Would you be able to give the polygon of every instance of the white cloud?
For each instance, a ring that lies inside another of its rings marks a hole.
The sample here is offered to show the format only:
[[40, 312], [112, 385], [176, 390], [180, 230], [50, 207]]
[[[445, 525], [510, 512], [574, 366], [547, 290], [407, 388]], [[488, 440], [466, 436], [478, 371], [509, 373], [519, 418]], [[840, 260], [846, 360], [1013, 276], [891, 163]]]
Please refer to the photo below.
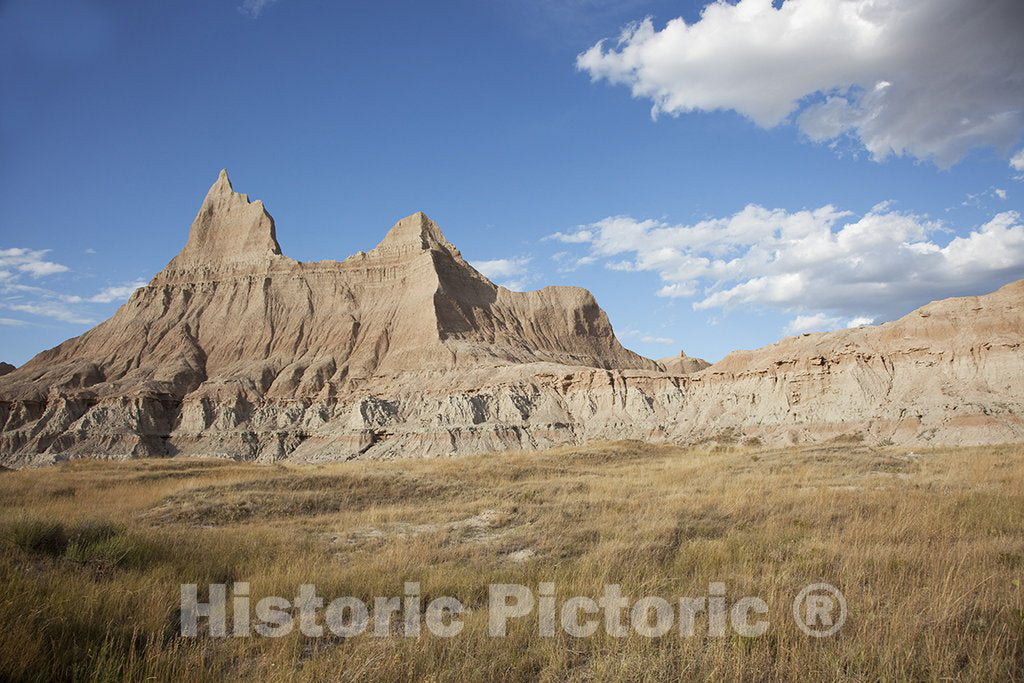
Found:
[[665, 345], [673, 346], [677, 344], [675, 339], [667, 337], [653, 335], [634, 329], [627, 329], [619, 335], [624, 338], [632, 338], [648, 344]]
[[0, 280], [11, 279], [13, 269], [30, 275], [35, 278], [69, 271], [68, 267], [58, 263], [48, 261], [43, 258], [50, 250], [34, 250], [23, 248], [0, 249], [0, 274]]
[[481, 260], [471, 262], [471, 265], [482, 274], [490, 279], [499, 279], [517, 275], [525, 274], [530, 261], [530, 257], [515, 257], [517, 258], [505, 259]]
[[819, 142], [849, 135], [857, 138], [876, 160], [904, 153], [948, 168], [977, 145], [1004, 149], [1015, 143], [1024, 127], [1024, 55], [1024, 4], [1017, 0], [787, 0], [776, 8], [771, 0], [740, 0], [734, 3], [719, 1], [705, 6], [699, 21], [689, 25], [681, 18], [671, 20], [659, 31], [649, 18], [626, 28], [613, 48], [601, 41], [577, 57], [577, 67], [596, 79], [629, 86], [634, 97], [653, 100], [652, 115], [732, 109], [766, 129], [793, 120], [808, 137]]
[[983, 209], [991, 205], [990, 199], [995, 198], [1005, 201], [1008, 195], [1005, 189], [998, 188], [993, 186], [986, 190], [973, 193], [966, 193], [965, 199], [961, 202], [961, 206]]
[[796, 315], [784, 328], [785, 334], [792, 335], [829, 331], [843, 328], [847, 329], [870, 325], [874, 322], [873, 318], [862, 316], [855, 317], [847, 320], [821, 312], [811, 314]]
[[483, 260], [473, 261], [469, 264], [490, 280], [513, 291], [521, 291], [527, 288], [533, 279], [528, 269], [531, 258], [527, 256], [503, 259]]
[[[936, 298], [991, 291], [1013, 279], [1024, 277], [1024, 227], [1017, 212], [998, 213], [989, 222], [950, 238], [948, 226], [917, 215], [893, 211], [890, 204], [880, 204], [860, 218], [831, 206], [794, 212], [751, 205], [733, 215], [681, 226], [623, 216], [607, 218], [592, 225], [589, 254], [618, 263], [626, 256], [632, 270], [656, 272], [662, 281], [659, 296], [694, 299], [693, 309], [700, 310], [760, 307], [809, 316], [820, 314], [834, 319], [834, 326], [877, 319], [891, 319]], [[806, 318], [798, 326], [811, 324]]]
[[668, 285], [663, 286], [657, 291], [657, 295], [662, 297], [677, 298], [687, 298], [691, 297], [696, 293], [696, 289], [692, 285], [677, 283], [673, 283]]
[[588, 242], [592, 239], [593, 235], [590, 230], [580, 229], [570, 233], [557, 232], [544, 238], [544, 240], [556, 239], [566, 243], [583, 243]]
[[0, 306], [9, 310], [26, 313], [33, 315], [50, 318], [64, 322], [76, 324], [90, 324], [94, 322], [91, 318], [86, 317], [63, 304], [51, 301], [36, 303], [13, 303], [3, 302]]
[[239, 6], [239, 11], [254, 19], [258, 18], [267, 7], [275, 3], [278, 0], [243, 0]]
[[[562, 251], [552, 255], [552, 260], [559, 264], [557, 271], [560, 273], [566, 273], [573, 272], [582, 267], [591, 265], [598, 261], [597, 257], [589, 255], [579, 256], [573, 256], [568, 252]], [[553, 238], [549, 236], [542, 239], [544, 241]]]
[[[33, 281], [46, 276], [70, 271], [65, 265], [45, 260], [45, 256], [50, 250], [34, 250], [22, 248], [0, 249], [0, 310], [14, 311], [74, 324], [92, 324], [97, 316], [88, 304], [107, 304], [127, 298], [137, 288], [146, 284], [142, 279], [122, 285], [109, 286], [90, 296], [65, 293], [23, 281], [27, 276]], [[9, 326], [24, 323], [15, 319], [5, 318], [3, 324]]]
[[504, 281], [499, 284], [509, 290], [519, 292], [525, 291], [529, 286], [532, 281], [532, 277], [523, 277]]
[[[1024, 172], [1024, 149], [1022, 149], [1010, 158], [1010, 167], [1016, 170]], [[1014, 176], [1014, 180], [1020, 181], [1024, 181], [1024, 173], [1022, 173]]]
[[1016, 154], [1012, 156], [1009, 163], [1012, 168], [1018, 171], [1024, 171], [1024, 149], [1020, 149]]
[[26, 324], [25, 321], [11, 318], [0, 317], [0, 325], [7, 326], [22, 326]]
[[840, 326], [840, 319], [820, 312], [819, 313], [808, 315], [799, 315], [787, 324], [785, 330], [787, 334], [793, 335], [834, 329]]
[[110, 303], [116, 301], [127, 299], [136, 289], [146, 286], [147, 282], [140, 279], [128, 284], [119, 286], [113, 286], [105, 288], [98, 293], [90, 297], [89, 301], [95, 303]]

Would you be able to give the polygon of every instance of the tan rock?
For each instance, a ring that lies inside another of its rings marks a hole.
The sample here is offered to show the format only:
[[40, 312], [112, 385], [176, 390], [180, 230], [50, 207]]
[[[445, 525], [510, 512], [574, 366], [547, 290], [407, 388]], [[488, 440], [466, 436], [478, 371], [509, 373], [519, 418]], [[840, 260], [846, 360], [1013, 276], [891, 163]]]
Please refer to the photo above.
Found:
[[677, 356], [672, 356], [660, 359], [657, 362], [662, 370], [674, 374], [691, 374], [702, 370], [712, 365], [703, 359], [691, 357], [681, 350]]
[[261, 203], [234, 192], [224, 172], [205, 198], [183, 251], [108, 320], [0, 377], [0, 463], [19, 465], [80, 456], [114, 457], [191, 454], [262, 460], [430, 457], [622, 438], [681, 442], [759, 440], [772, 443], [851, 437], [886, 443], [992, 443], [1024, 439], [1024, 280], [989, 295], [940, 301], [886, 325], [790, 338], [756, 351], [736, 351], [714, 365], [689, 373], [703, 362], [682, 355], [655, 363], [619, 345], [604, 313], [587, 290], [558, 286], [520, 294], [496, 286], [472, 268], [422, 212], [399, 220], [376, 248], [340, 261], [298, 262], [281, 254], [272, 219]]

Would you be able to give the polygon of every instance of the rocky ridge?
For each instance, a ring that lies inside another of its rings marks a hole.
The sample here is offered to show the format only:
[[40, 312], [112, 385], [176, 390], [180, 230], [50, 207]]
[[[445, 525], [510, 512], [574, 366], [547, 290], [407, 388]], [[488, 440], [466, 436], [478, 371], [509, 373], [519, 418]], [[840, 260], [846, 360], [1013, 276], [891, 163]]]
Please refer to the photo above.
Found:
[[0, 463], [20, 465], [84, 456], [111, 457], [192, 454], [272, 461], [443, 456], [625, 438], [686, 443], [753, 439], [772, 444], [850, 437], [885, 443], [991, 443], [1024, 439], [1024, 280], [989, 295], [939, 301], [885, 325], [789, 338], [759, 350], [735, 352], [710, 367], [683, 355], [655, 362], [628, 351], [617, 341], [607, 317], [587, 290], [558, 286], [521, 294], [496, 286], [472, 268], [422, 212], [399, 220], [376, 248], [340, 261], [299, 262], [282, 255], [273, 220], [262, 203], [235, 192], [223, 171], [203, 201], [183, 250], [109, 319], [86, 333], [45, 352], [0, 378]]
[[690, 374], [705, 369], [711, 365], [709, 362], [703, 359], [688, 356], [685, 352], [680, 351], [679, 355], [658, 359], [657, 362], [662, 370], [675, 374]]

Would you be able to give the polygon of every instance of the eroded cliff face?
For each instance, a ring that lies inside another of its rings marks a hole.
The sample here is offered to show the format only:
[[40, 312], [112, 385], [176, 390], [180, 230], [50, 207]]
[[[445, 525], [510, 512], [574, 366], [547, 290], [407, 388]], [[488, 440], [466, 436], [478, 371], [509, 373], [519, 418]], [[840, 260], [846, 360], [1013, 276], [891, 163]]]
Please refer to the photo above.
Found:
[[704, 359], [687, 356], [686, 352], [681, 352], [677, 355], [663, 358], [657, 360], [661, 370], [674, 374], [691, 374], [702, 370], [712, 365]]
[[86, 333], [39, 355], [4, 378], [0, 390], [0, 453], [6, 462], [47, 455], [136, 455], [205, 452], [245, 457], [276, 457], [291, 451], [309, 432], [347, 413], [368, 392], [411, 373], [445, 374], [531, 363], [551, 363], [603, 368], [655, 368], [656, 364], [621, 347], [606, 316], [586, 289], [556, 287], [521, 294], [497, 287], [473, 269], [422, 212], [398, 221], [376, 248], [341, 261], [300, 263], [281, 254], [273, 220], [262, 204], [234, 191], [223, 171], [203, 201], [182, 251], [110, 319]]
[[621, 347], [605, 315], [586, 289], [557, 287], [519, 294], [496, 286], [472, 268], [421, 212], [398, 221], [376, 248], [341, 261], [297, 262], [281, 254], [273, 220], [261, 204], [233, 191], [223, 172], [204, 200], [182, 252], [107, 321], [0, 377], [0, 462], [17, 465], [80, 456], [107, 457], [189, 454], [264, 460], [429, 457], [625, 438], [690, 442], [754, 439], [775, 443], [848, 437], [904, 443], [989, 443], [1024, 439], [1023, 281], [989, 295], [936, 302], [887, 325], [787, 339], [756, 351], [736, 352], [709, 368], [680, 361], [661, 365]]

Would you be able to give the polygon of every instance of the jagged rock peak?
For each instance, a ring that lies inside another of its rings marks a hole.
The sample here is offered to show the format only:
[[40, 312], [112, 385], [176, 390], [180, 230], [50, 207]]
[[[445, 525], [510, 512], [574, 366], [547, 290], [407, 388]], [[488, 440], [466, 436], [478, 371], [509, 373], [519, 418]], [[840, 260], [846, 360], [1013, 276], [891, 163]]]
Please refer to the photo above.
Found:
[[174, 270], [229, 263], [252, 263], [262, 261], [282, 253], [277, 239], [274, 221], [260, 200], [251, 201], [247, 195], [234, 192], [227, 171], [223, 169], [209, 190], [190, 229], [188, 241], [182, 251], [171, 262], [167, 268]]
[[388, 232], [381, 242], [369, 253], [377, 255], [396, 255], [401, 253], [417, 251], [424, 251], [432, 249], [446, 251], [454, 255], [458, 255], [458, 250], [445, 238], [440, 229], [426, 214], [420, 211], [399, 220]]

